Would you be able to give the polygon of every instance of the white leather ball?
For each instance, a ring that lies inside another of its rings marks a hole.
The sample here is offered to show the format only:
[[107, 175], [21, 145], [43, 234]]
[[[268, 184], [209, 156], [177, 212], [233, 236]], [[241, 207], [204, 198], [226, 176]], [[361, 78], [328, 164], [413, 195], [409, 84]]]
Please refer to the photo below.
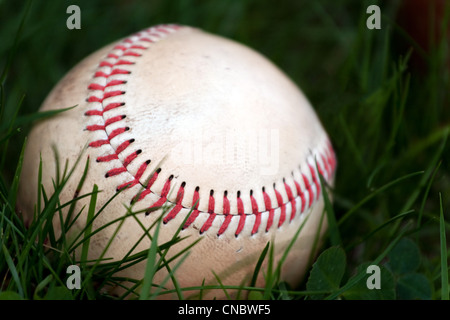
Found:
[[[78, 106], [68, 111], [36, 124], [29, 135], [20, 185], [19, 207], [26, 220], [32, 219], [36, 201], [39, 161], [42, 156], [42, 181], [48, 195], [52, 193], [56, 167], [52, 146], [57, 148], [62, 168], [66, 160], [71, 168], [81, 153], [81, 160], [60, 196], [61, 204], [70, 201], [76, 196], [91, 192], [95, 183], [99, 189], [96, 212], [116, 195], [94, 221], [93, 231], [108, 223], [125, 215], [129, 206], [134, 211], [143, 210], [134, 217], [127, 217], [103, 258], [121, 260], [145, 234], [142, 226], [149, 228], [164, 213], [157, 244], [163, 244], [170, 240], [181, 225], [180, 237], [186, 238], [169, 250], [165, 258], [169, 259], [191, 243], [201, 238], [175, 273], [181, 288], [216, 283], [214, 273], [218, 275], [224, 285], [248, 284], [259, 256], [269, 240], [274, 246], [276, 264], [302, 223], [306, 222], [283, 264], [282, 279], [295, 286], [304, 275], [315, 239], [319, 238], [327, 226], [319, 174], [332, 186], [336, 164], [334, 152], [326, 133], [307, 99], [292, 81], [262, 55], [238, 43], [189, 27], [173, 25], [160, 25], [139, 32], [95, 52], [76, 66], [56, 85], [41, 107], [42, 111]], [[98, 259], [117, 227], [117, 222], [91, 237], [89, 259]], [[75, 212], [83, 211], [68, 235], [81, 231], [85, 225], [90, 196], [77, 201]], [[119, 272], [120, 276], [143, 279], [145, 261]], [[76, 190], [88, 156], [90, 161], [86, 178], [81, 190]], [[150, 240], [144, 236], [132, 253], [150, 248]], [[168, 272], [164, 269], [156, 274], [154, 282], [159, 284]], [[207, 297], [223, 298], [223, 290], [211, 291]], [[264, 272], [258, 276], [257, 286], [264, 286]], [[170, 279], [166, 287], [173, 287]], [[56, 229], [60, 220], [55, 219]]]

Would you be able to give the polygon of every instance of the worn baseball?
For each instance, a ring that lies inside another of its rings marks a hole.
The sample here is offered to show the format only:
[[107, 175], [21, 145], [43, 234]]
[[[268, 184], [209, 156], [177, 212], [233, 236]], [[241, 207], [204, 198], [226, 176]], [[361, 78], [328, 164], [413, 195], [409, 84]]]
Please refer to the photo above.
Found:
[[[41, 107], [42, 111], [76, 107], [36, 124], [30, 133], [26, 148], [20, 186], [19, 209], [26, 220], [32, 219], [36, 201], [40, 159], [42, 159], [42, 183], [48, 195], [52, 193], [56, 173], [55, 149], [62, 168], [66, 162], [75, 169], [60, 195], [61, 205], [79, 196], [74, 212], [81, 214], [69, 232], [68, 237], [84, 229], [91, 197], [80, 197], [93, 191], [94, 184], [98, 186], [96, 212], [102, 211], [93, 222], [93, 231], [117, 220], [93, 236], [90, 243], [89, 259], [98, 259], [111, 240], [103, 259], [119, 260], [130, 254], [149, 249], [152, 241], [144, 234], [154, 234], [158, 219], [162, 220], [156, 242], [162, 246], [176, 236], [183, 239], [167, 251], [166, 260], [176, 257], [171, 263], [173, 269], [181, 257], [179, 252], [198, 240], [174, 274], [180, 288], [217, 284], [217, 275], [224, 286], [248, 285], [260, 255], [268, 242], [273, 245], [275, 267], [288, 248], [280, 278], [294, 287], [304, 277], [315, 244], [327, 226], [319, 173], [329, 185], [333, 185], [336, 160], [329, 138], [309, 102], [295, 84], [270, 61], [255, 51], [239, 43], [190, 27], [174, 25], [160, 25], [141, 31], [93, 53], [72, 69], [53, 89]], [[146, 260], [118, 272], [118, 276], [141, 280], [145, 273]], [[267, 272], [267, 256], [256, 282], [256, 286], [264, 286], [264, 276]], [[160, 285], [169, 271], [163, 268], [156, 273], [153, 282]], [[207, 298], [224, 298], [224, 290], [212, 290], [204, 293]], [[82, 187], [78, 187], [89, 157], [88, 168]], [[126, 218], [119, 229], [120, 218], [131, 212], [136, 214]], [[168, 289], [173, 288], [172, 278], [163, 285]], [[184, 292], [185, 296], [196, 294], [194, 290]], [[176, 297], [168, 293], [164, 298]], [[110, 292], [121, 291], [113, 287]], [[58, 229], [59, 218], [54, 223]]]

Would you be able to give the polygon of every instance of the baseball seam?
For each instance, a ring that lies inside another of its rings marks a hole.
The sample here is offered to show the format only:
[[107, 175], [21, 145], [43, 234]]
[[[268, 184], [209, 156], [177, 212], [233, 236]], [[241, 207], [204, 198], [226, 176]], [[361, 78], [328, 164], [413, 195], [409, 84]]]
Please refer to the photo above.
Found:
[[[147, 50], [151, 44], [160, 40], [182, 27], [175, 25], [159, 25], [130, 36], [115, 46], [99, 64], [93, 79], [101, 79], [103, 84], [94, 81], [88, 85], [88, 89], [91, 94], [87, 99], [88, 104], [93, 104], [93, 108], [85, 112], [85, 116], [100, 117], [101, 124], [91, 124], [86, 126], [87, 131], [100, 131], [106, 133], [106, 139], [98, 139], [89, 143], [89, 147], [96, 148], [108, 145], [113, 149], [111, 153], [97, 157], [96, 162], [111, 162], [116, 159], [121, 164], [107, 171], [106, 178], [118, 175], [126, 172], [130, 173], [133, 179], [116, 187], [117, 191], [133, 187], [139, 183], [144, 189], [132, 198], [132, 202], [141, 201], [151, 193], [157, 194], [150, 189], [157, 179], [161, 169], [154, 171], [147, 183], [143, 185], [140, 181], [151, 160], [147, 160], [141, 163], [135, 175], [128, 171], [127, 167], [138, 158], [143, 151], [139, 149], [131, 151], [135, 138], [127, 139], [115, 148], [110, 141], [131, 129], [125, 125], [120, 125], [108, 133], [107, 129], [109, 125], [125, 122], [126, 114], [105, 118], [105, 113], [110, 110], [124, 107], [126, 103], [122, 101], [117, 101], [106, 103], [106, 99], [125, 95], [127, 91], [117, 90], [113, 87], [123, 87], [128, 80], [109, 79], [113, 76], [121, 75], [126, 79], [131, 73], [126, 67], [135, 63], [132, 59], [139, 59], [143, 51]], [[331, 144], [327, 141], [326, 147], [315, 155], [309, 157], [314, 157], [307, 165], [311, 177], [311, 181], [302, 171], [301, 176], [304, 186], [297, 180], [293, 178], [296, 196], [289, 185], [283, 178], [283, 187], [289, 201], [283, 202], [282, 196], [274, 183], [273, 187], [276, 198], [276, 204], [271, 200], [264, 187], [262, 188], [265, 210], [260, 210], [252, 190], [250, 190], [251, 213], [244, 212], [244, 205], [239, 190], [235, 199], [237, 206], [237, 214], [230, 214], [230, 202], [227, 191], [224, 192], [222, 213], [216, 213], [215, 208], [215, 197], [214, 190], [210, 191], [208, 202], [208, 217], [200, 229], [200, 233], [208, 232], [217, 215], [223, 215], [224, 219], [216, 235], [221, 236], [227, 229], [233, 217], [239, 218], [235, 235], [238, 236], [244, 228], [248, 214], [255, 217], [251, 235], [257, 234], [261, 224], [261, 215], [266, 211], [268, 215], [267, 222], [265, 229], [266, 232], [273, 226], [276, 209], [280, 212], [278, 223], [278, 229], [287, 219], [287, 207], [291, 206], [291, 213], [288, 221], [292, 221], [295, 216], [297, 203], [301, 203], [300, 214], [312, 207], [314, 202], [320, 198], [321, 186], [318, 176], [319, 172], [328, 182], [335, 173], [336, 160]], [[148, 209], [157, 208], [169, 203], [173, 206], [163, 220], [165, 224], [174, 219], [184, 207], [182, 204], [186, 182], [182, 182], [177, 192], [175, 203], [171, 202], [168, 197], [172, 182], [174, 176], [170, 176], [165, 182], [158, 199]], [[200, 197], [199, 192], [199, 186], [195, 188], [192, 201], [191, 213], [182, 229], [190, 227], [202, 212], [198, 209]]]

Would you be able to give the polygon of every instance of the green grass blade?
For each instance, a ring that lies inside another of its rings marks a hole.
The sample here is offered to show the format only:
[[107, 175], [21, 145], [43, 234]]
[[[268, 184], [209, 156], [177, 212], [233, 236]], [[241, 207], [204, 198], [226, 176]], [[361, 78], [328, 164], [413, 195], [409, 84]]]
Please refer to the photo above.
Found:
[[417, 222], [417, 228], [421, 228], [422, 219], [424, 214], [425, 206], [427, 202], [428, 196], [434, 181], [435, 181], [435, 177], [437, 173], [438, 172], [442, 162], [439, 162], [436, 167], [434, 171], [434, 172], [429, 180], [427, 185], [423, 196], [422, 201], [418, 215]]
[[440, 239], [441, 261], [441, 286], [442, 284], [441, 292], [441, 296], [442, 300], [449, 300], [449, 294], [448, 271], [448, 261], [447, 250], [446, 237], [445, 222], [442, 201], [442, 196], [440, 193], [439, 197], [440, 203]]
[[231, 298], [231, 297], [228, 291], [229, 287], [228, 289], [223, 283], [218, 275], [213, 271], [213, 274], [217, 282], [219, 287], [224, 293], [227, 300], [230, 300]]
[[24, 291], [16, 266], [15, 266], [10, 254], [8, 250], [4, 244], [2, 246], [3, 255], [8, 266], [15, 284], [16, 284], [17, 289], [20, 296], [20, 297], [24, 298]]
[[37, 201], [34, 214], [37, 215], [38, 212], [41, 212], [42, 191], [43, 188], [42, 183], [42, 157], [40, 153], [39, 158], [38, 178], [37, 183]]
[[6, 64], [1, 75], [0, 76], [0, 83], [3, 85], [5, 82], [8, 73], [12, 63], [12, 61], [16, 53], [18, 46], [24, 27], [26, 19], [29, 13], [32, 1], [30, 0], [26, 3], [25, 9], [22, 18], [19, 25], [18, 29], [14, 38], [14, 42], [11, 50]]
[[447, 141], [450, 130], [445, 130], [440, 145], [437, 149], [431, 160], [425, 173], [421, 178], [418, 188], [413, 192], [406, 202], [406, 203], [401, 211], [405, 211], [409, 210], [419, 195], [421, 190], [426, 184], [428, 180], [432, 175], [434, 169], [439, 162], [440, 157], [441, 158], [447, 144]]
[[15, 212], [16, 203], [19, 184], [20, 177], [23, 163], [23, 159], [26, 145], [26, 140], [24, 144], [23, 144], [18, 163], [16, 167], [16, 169], [13, 180], [10, 190], [8, 200], [8, 202], [12, 212]]
[[146, 300], [149, 298], [154, 276], [157, 270], [158, 237], [162, 220], [162, 215], [158, 220], [151, 243], [148, 253], [145, 272], [142, 288], [141, 294], [139, 298], [141, 300]]
[[345, 247], [346, 250], [350, 250], [354, 248], [358, 245], [365, 242], [366, 241], [372, 237], [378, 232], [394, 222], [394, 221], [403, 219], [404, 218], [409, 215], [413, 214], [416, 211], [412, 210], [411, 210], [403, 213], [401, 213], [389, 219], [381, 224], [371, 231], [366, 235], [359, 241], [356, 243], [354, 243]]
[[347, 220], [363, 205], [367, 202], [372, 199], [379, 194], [400, 182], [416, 176], [421, 175], [425, 172], [421, 171], [418, 171], [410, 174], [405, 175], [390, 182], [375, 190], [365, 197], [342, 216], [338, 222], [338, 227], [342, 224]]
[[328, 193], [326, 190], [326, 182], [323, 176], [319, 172], [320, 184], [322, 187], [322, 194], [324, 201], [324, 205], [327, 217], [328, 223], [328, 231], [330, 238], [332, 246], [342, 246], [342, 241], [338, 226], [333, 208], [332, 204], [329, 198]]
[[[331, 294], [327, 297], [326, 296], [326, 300], [334, 300], [338, 298], [341, 294], [351, 288], [359, 282], [363, 278], [368, 275], [366, 275], [363, 271], [359, 276], [355, 276], [352, 280], [348, 282], [338, 290], [337, 290]], [[404, 235], [406, 233], [405, 229], [404, 231], [400, 232], [397, 236], [386, 248], [371, 264], [374, 265], [378, 265], [387, 255], [397, 243]]]
[[269, 248], [269, 252], [267, 268], [267, 272], [265, 282], [266, 280], [266, 282], [263, 295], [263, 300], [267, 300], [271, 297], [272, 293], [273, 286], [275, 281], [274, 276], [273, 270], [274, 258], [274, 246], [273, 241]]
[[[413, 204], [419, 196], [420, 193], [423, 188], [426, 187], [427, 182], [433, 174], [435, 168], [438, 164], [441, 157], [445, 149], [447, 142], [449, 132], [448, 129], [442, 139], [441, 143], [439, 147], [432, 157], [427, 169], [422, 176], [417, 186], [414, 191], [410, 195], [406, 201], [401, 211], [406, 211], [410, 209], [413, 205]], [[394, 228], [392, 228], [390, 238], [392, 238], [397, 232], [400, 227], [401, 220], [397, 220]]]
[[[86, 227], [85, 232], [84, 232], [86, 240], [84, 241], [83, 242], [81, 256], [81, 261], [83, 268], [86, 264], [86, 263], [88, 255], [90, 242], [90, 235], [92, 231], [92, 223], [89, 223]], [[88, 212], [87, 217], [87, 222], [92, 221], [95, 212], [97, 200], [98, 185], [94, 184], [92, 193]]]
[[[64, 227], [63, 232], [68, 229], [69, 226], [72, 221], [72, 216], [75, 209], [76, 204], [79, 196], [79, 194], [84, 184], [85, 180], [87, 176], [90, 160], [89, 156], [88, 155], [86, 162], [83, 172], [82, 176], [79, 181], [79, 182], [75, 191], [74, 198], [75, 201], [71, 201], [71, 203], [68, 211], [67, 214], [65, 222], [61, 224]], [[97, 192], [98, 188], [96, 188], [96, 190], [95, 195]]]
[[48, 275], [45, 279], [38, 284], [35, 290], [33, 297], [34, 300], [42, 300], [42, 299], [39, 295], [40, 292], [47, 286], [48, 286], [53, 279], [53, 277], [52, 275]]
[[[181, 258], [175, 265], [172, 269], [170, 273], [166, 276], [158, 286], [155, 291], [150, 297], [150, 300], [153, 300], [157, 298], [160, 294], [165, 285], [169, 280], [174, 278], [174, 275], [177, 269], [184, 263], [185, 259], [189, 256], [190, 252], [186, 252]], [[176, 292], [178, 296], [178, 297], [182, 296], [180, 287], [176, 287]]]
[[270, 244], [270, 242], [268, 242], [261, 253], [258, 260], [254, 270], [250, 284], [251, 288], [252, 287], [256, 285], [256, 281], [261, 268], [263, 262], [267, 254]]
[[[15, 120], [8, 125], [13, 127], [11, 129], [25, 125], [28, 125], [34, 122], [52, 117], [56, 115], [67, 111], [77, 107], [77, 105], [72, 106], [55, 110], [42, 111], [26, 115], [20, 116], [14, 119]], [[5, 130], [7, 129], [7, 125], [5, 123], [4, 125], [0, 125], [0, 132]], [[23, 97], [20, 104], [21, 104], [24, 97]]]
[[[14, 131], [14, 124], [16, 120], [18, 113], [22, 106], [24, 98], [26, 97], [22, 96], [16, 108], [11, 120], [10, 121], [9, 127], [7, 130], [6, 134], [8, 138], [4, 143], [3, 150], [3, 154], [0, 160], [0, 169], [4, 168], [5, 162], [8, 154], [7, 149], [8, 151], [9, 142], [9, 138], [10, 140], [13, 135]], [[21, 131], [17, 129], [15, 129], [16, 133]], [[0, 129], [0, 132], [4, 130]]]

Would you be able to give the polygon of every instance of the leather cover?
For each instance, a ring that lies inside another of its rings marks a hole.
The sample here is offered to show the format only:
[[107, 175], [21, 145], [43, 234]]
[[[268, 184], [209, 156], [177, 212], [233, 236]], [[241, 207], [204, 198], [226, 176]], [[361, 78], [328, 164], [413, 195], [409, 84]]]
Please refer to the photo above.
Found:
[[[332, 185], [336, 163], [333, 150], [326, 134], [310, 104], [293, 82], [263, 56], [240, 44], [193, 28], [174, 25], [161, 25], [144, 30], [94, 53], [80, 63], [59, 82], [43, 103], [42, 111], [77, 106], [72, 109], [37, 124], [29, 134], [20, 186], [20, 208], [25, 218], [31, 219], [36, 200], [39, 160], [43, 162], [43, 184], [48, 195], [52, 193], [56, 168], [55, 155], [51, 147], [56, 147], [62, 168], [67, 160], [70, 169], [81, 154], [81, 159], [61, 195], [61, 203], [90, 192], [95, 183], [99, 188], [97, 211], [120, 190], [116, 196], [95, 220], [93, 230], [123, 216], [130, 205], [134, 211], [143, 210], [134, 217], [127, 218], [104, 256], [119, 259], [126, 255], [136, 242], [140, 241], [134, 252], [148, 248], [151, 240], [141, 235], [163, 214], [164, 221], [157, 241], [162, 244], [170, 240], [179, 226], [184, 225], [179, 237], [188, 237], [169, 250], [167, 259], [200, 237], [201, 241], [192, 248], [189, 256], [177, 271], [176, 276], [181, 286], [195, 286], [214, 281], [213, 271], [220, 276], [225, 285], [239, 285], [251, 276], [257, 259], [269, 240], [274, 244], [277, 262], [303, 222], [307, 221], [284, 263], [282, 278], [294, 285], [303, 277], [323, 215], [323, 203], [319, 173]], [[90, 259], [98, 258], [116, 229], [117, 222], [94, 236], [91, 241]], [[71, 233], [84, 228], [90, 197], [78, 200], [75, 212], [86, 206]], [[142, 278], [145, 266], [144, 262], [120, 272], [122, 276]], [[86, 180], [81, 190], [76, 190], [88, 156], [90, 161]], [[160, 270], [154, 281], [161, 281], [168, 271]], [[263, 285], [264, 279], [260, 274], [257, 285]], [[323, 233], [327, 223], [325, 217], [321, 224]], [[221, 297], [221, 290], [210, 295]], [[164, 208], [154, 211], [151, 207]]]

